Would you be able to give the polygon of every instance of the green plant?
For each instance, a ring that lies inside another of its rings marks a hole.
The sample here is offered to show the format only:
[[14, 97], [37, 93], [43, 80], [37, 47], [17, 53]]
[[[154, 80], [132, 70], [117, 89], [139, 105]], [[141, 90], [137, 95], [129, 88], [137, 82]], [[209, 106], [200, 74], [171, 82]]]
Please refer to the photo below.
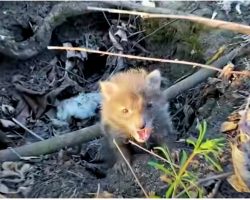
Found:
[[187, 139], [187, 143], [191, 144], [194, 148], [192, 152], [188, 155], [187, 151], [181, 150], [179, 157], [179, 164], [174, 163], [168, 148], [157, 147], [154, 149], [160, 150], [164, 155], [164, 156], [168, 162], [169, 166], [166, 167], [164, 164], [160, 164], [156, 162], [150, 161], [148, 164], [163, 172], [165, 176], [165, 180], [169, 185], [169, 186], [165, 194], [166, 198], [174, 197], [178, 196], [177, 192], [181, 192], [186, 197], [192, 198], [193, 197], [203, 197], [204, 193], [202, 187], [197, 186], [198, 176], [192, 172], [187, 170], [192, 160], [198, 155], [203, 156], [207, 162], [213, 166], [216, 170], [223, 171], [218, 161], [219, 153], [222, 152], [224, 145], [225, 145], [224, 138], [208, 139], [204, 138], [207, 128], [207, 124], [204, 120], [202, 123], [198, 123], [197, 127], [199, 131], [198, 139]]

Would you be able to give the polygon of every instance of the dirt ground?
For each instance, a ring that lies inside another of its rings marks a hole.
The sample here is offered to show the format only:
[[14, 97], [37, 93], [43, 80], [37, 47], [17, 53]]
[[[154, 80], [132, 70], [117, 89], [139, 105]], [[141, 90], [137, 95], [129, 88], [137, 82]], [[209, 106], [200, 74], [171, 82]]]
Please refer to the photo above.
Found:
[[[135, 197], [145, 197], [131, 173], [124, 176], [118, 175], [111, 168], [106, 175], [95, 169], [102, 167], [95, 163], [90, 162], [95, 153], [89, 151], [86, 157], [86, 147], [102, 144], [101, 139], [97, 139], [82, 146], [81, 153], [69, 153], [69, 149], [64, 149], [59, 152], [36, 159], [27, 161], [33, 168], [28, 172], [32, 180], [26, 190], [11, 194], [7, 192], [1, 194], [7, 197], [48, 198], [75, 198], [94, 197], [99, 188], [101, 194], [106, 191], [116, 197], [130, 198]], [[175, 99], [171, 101], [171, 112], [175, 127], [180, 133], [180, 139], [187, 135], [197, 134], [194, 128], [196, 117], [208, 120], [208, 137], [215, 137], [220, 136], [220, 126], [232, 112], [245, 103], [245, 99], [235, 95], [235, 91], [243, 91], [245, 97], [250, 89], [250, 83], [248, 79], [240, 85], [228, 86], [223, 92], [220, 87], [214, 89], [213, 85], [206, 82], [180, 95]], [[20, 97], [20, 90], [16, 92], [16, 83], [22, 83], [25, 88], [42, 93], [51, 89], [51, 84], [48, 80], [48, 75], [56, 76], [58, 80], [63, 77], [65, 70], [61, 69], [67, 61], [66, 52], [45, 50], [38, 55], [25, 61], [17, 60], [0, 55], [0, 89], [1, 104], [6, 104], [14, 107], [18, 105], [18, 94]], [[24, 41], [32, 35], [31, 24], [33, 28], [40, 25], [43, 19], [57, 2], [0, 2], [0, 28], [7, 28], [13, 35], [16, 41]], [[89, 48], [99, 46], [102, 50], [107, 50], [110, 44], [107, 38], [109, 26], [101, 12], [81, 17], [72, 17], [54, 30], [51, 41], [51, 45], [61, 45], [66, 42], [79, 45], [86, 42], [82, 35], [91, 34], [97, 36], [89, 40]], [[75, 62], [77, 70], [73, 72], [85, 78], [69, 75], [75, 82], [70, 84], [62, 91], [52, 98], [66, 99], [82, 91], [90, 92], [97, 89], [97, 81], [116, 69], [114, 65], [105, 65], [108, 60], [106, 56], [100, 56], [89, 53], [87, 61]], [[52, 107], [47, 106], [36, 120], [29, 116], [31, 112], [21, 110], [18, 117], [27, 127], [45, 139], [68, 132], [79, 129], [92, 124], [99, 119], [98, 110], [96, 115], [89, 120], [81, 121], [77, 120], [63, 131], [52, 123], [47, 111]], [[160, 180], [161, 173], [147, 164], [148, 161], [154, 159], [151, 155], [147, 154], [134, 155], [132, 167], [147, 192], [154, 192], [158, 195], [164, 195], [167, 187], [165, 183]], [[17, 128], [13, 130], [1, 128], [7, 138], [0, 138], [0, 148], [4, 149], [9, 146], [14, 147], [38, 141], [23, 129]], [[138, 61], [125, 61], [126, 67], [146, 64], [149, 70], [159, 68], [172, 84], [189, 71], [185, 68], [177, 74], [175, 67], [167, 64], [149, 63]], [[183, 47], [172, 49], [179, 42], [171, 43], [167, 48], [151, 41], [151, 45], [143, 44], [147, 50], [157, 57], [173, 58], [179, 55], [183, 58], [190, 56], [178, 51]], [[215, 197], [228, 198], [250, 198], [250, 194], [237, 192], [223, 179]], [[186, 100], [190, 100], [189, 106], [193, 111], [187, 115], [182, 111], [176, 114], [178, 110], [177, 104], [184, 106]], [[60, 67], [55, 69], [58, 74], [52, 72], [51, 62], [56, 57]], [[141, 49], [137, 49], [128, 53], [143, 55], [147, 54]], [[16, 82], [12, 79], [17, 75], [22, 75], [23, 79]], [[230, 167], [230, 158], [224, 162], [224, 168]], [[37, 115], [40, 108], [32, 111], [32, 115]], [[84, 63], [84, 70], [77, 68]], [[1, 118], [7, 118], [1, 110]], [[23, 185], [11, 185], [16, 189]], [[239, 58], [235, 63], [241, 63]], [[38, 106], [45, 105], [36, 102]], [[201, 61], [205, 58], [198, 57]], [[241, 70], [246, 66], [241, 65]], [[168, 55], [162, 55], [164, 51]], [[112, 18], [111, 14], [106, 16]], [[171, 54], [172, 50], [176, 54]], [[198, 59], [193, 56], [193, 60]], [[201, 95], [207, 92], [207, 95]]]

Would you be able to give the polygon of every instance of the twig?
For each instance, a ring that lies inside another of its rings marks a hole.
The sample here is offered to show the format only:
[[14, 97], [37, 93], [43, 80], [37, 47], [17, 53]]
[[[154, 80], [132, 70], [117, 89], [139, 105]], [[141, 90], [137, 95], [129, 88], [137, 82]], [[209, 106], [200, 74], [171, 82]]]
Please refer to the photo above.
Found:
[[113, 142], [122, 156], [128, 166], [136, 181], [142, 190], [144, 194], [146, 197], [147, 199], [148, 197], [148, 196], [145, 190], [141, 184], [139, 180], [133, 170], [128, 161], [119, 147], [114, 138], [113, 141]]
[[[170, 164], [170, 162], [164, 158], [154, 153], [152, 150], [150, 151], [142, 147], [134, 142], [130, 140], [129, 139], [129, 143], [130, 143], [135, 146], [148, 153], [156, 157], [169, 164]], [[178, 168], [181, 168], [179, 166], [173, 163], [171, 163], [172, 165]]]
[[107, 22], [109, 25], [110, 27], [111, 25], [111, 24], [108, 19], [104, 11], [103, 13], [104, 17]]
[[[163, 25], [159, 27], [155, 30], [153, 31], [149, 34], [142, 38], [137, 41], [136, 42], [133, 46], [132, 48], [137, 44], [143, 40], [149, 37], [150, 36], [151, 36], [156, 33], [156, 32], [169, 25], [179, 20], [180, 19], [175, 19], [171, 21], [163, 24]], [[190, 13], [194, 12], [197, 8], [197, 7], [190, 12]]]
[[222, 181], [220, 180], [218, 181], [217, 181], [212, 191], [207, 195], [206, 194], [206, 198], [214, 198], [214, 197], [217, 193], [220, 185]]
[[[169, 59], [152, 58], [148, 57], [131, 55], [127, 54], [118, 53], [114, 53], [103, 51], [95, 50], [86, 48], [74, 47], [69, 47], [51, 46], [46, 47], [51, 50], [68, 50], [79, 51], [83, 51], [93, 53], [108, 55], [112, 55], [115, 56], [128, 58], [135, 59], [144, 60], [161, 62], [166, 63], [171, 63], [187, 65], [202, 67], [203, 68], [210, 69], [215, 71], [222, 72], [222, 69], [219, 69], [213, 66], [208, 65], [204, 64], [197, 63], [186, 61], [173, 60]], [[249, 75], [248, 73], [239, 71], [231, 71], [230, 73], [234, 74]]]
[[[208, 177], [201, 179], [197, 181], [196, 185], [198, 185], [211, 180], [218, 179], [222, 179], [232, 175], [234, 173], [232, 172], [227, 172], [225, 173], [224, 173]], [[185, 190], [182, 191], [175, 196], [175, 198], [178, 198], [179, 197], [187, 191]], [[194, 187], [196, 186], [192, 185], [188, 187], [187, 190], [189, 190], [193, 188]]]
[[171, 21], [163, 24], [163, 25], [159, 27], [147, 35], [137, 41], [136, 42], [132, 47], [132, 48], [137, 44], [143, 40], [149, 37], [150, 36], [151, 36], [156, 33], [156, 32], [169, 25], [179, 20], [177, 19], [175, 19]]
[[232, 22], [223, 21], [223, 20], [208, 19], [208, 18], [191, 15], [186, 15], [188, 16], [182, 15], [162, 14], [154, 14], [143, 12], [132, 11], [106, 8], [101, 8], [97, 7], [87, 6], [88, 11], [89, 10], [96, 11], [105, 11], [111, 13], [129, 14], [132, 15], [138, 15], [144, 18], [168, 18], [181, 19], [188, 20], [206, 25], [215, 28], [220, 28], [233, 31], [238, 32], [245, 34], [250, 35], [250, 26], [245, 25]]
[[[60, 65], [59, 67], [58, 65], [56, 66], [63, 70], [67, 72], [76, 77], [77, 77], [83, 81], [88, 82], [86, 83], [90, 83], [91, 82], [87, 80], [73, 72], [69, 70], [64, 68], [64, 67], [61, 66], [61, 61], [60, 63], [59, 61]], [[49, 65], [50, 66], [55, 66], [51, 64], [50, 63], [45, 61], [44, 61], [40, 61], [42, 62]]]
[[13, 121], [21, 127], [27, 131], [32, 135], [38, 139], [42, 141], [45, 140], [43, 138], [32, 131], [26, 127], [17, 120], [14, 118], [12, 118]]
[[96, 198], [99, 198], [100, 190], [100, 183], [98, 183], [97, 187]]

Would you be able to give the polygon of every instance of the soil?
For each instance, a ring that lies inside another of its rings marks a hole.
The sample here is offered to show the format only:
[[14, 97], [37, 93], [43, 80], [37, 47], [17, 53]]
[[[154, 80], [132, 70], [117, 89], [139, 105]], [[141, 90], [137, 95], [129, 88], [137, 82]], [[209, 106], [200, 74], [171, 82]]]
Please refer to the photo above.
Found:
[[[81, 154], [69, 154], [67, 149], [61, 150], [60, 152], [41, 157], [40, 160], [28, 161], [34, 167], [31, 172], [34, 177], [34, 182], [28, 193], [8, 194], [2, 194], [9, 197], [46, 198], [75, 198], [94, 197], [98, 190], [98, 184], [100, 187], [100, 195], [105, 191], [111, 193], [115, 197], [122, 197], [126, 198], [139, 197], [144, 197], [144, 195], [131, 173], [127, 174], [123, 176], [116, 173], [111, 169], [105, 174], [94, 172], [88, 169], [82, 155], [87, 146], [93, 144], [93, 140], [87, 144], [83, 145]], [[207, 83], [204, 83], [189, 91], [181, 95], [171, 102], [171, 111], [173, 115], [177, 110], [176, 104], [184, 104], [185, 99], [192, 99], [190, 104], [194, 111], [185, 122], [188, 124], [184, 127], [184, 113], [182, 112], [175, 116], [174, 121], [175, 127], [182, 133], [179, 137], [184, 137], [184, 134], [195, 134], [194, 126], [196, 111], [201, 108], [207, 105], [205, 112], [196, 117], [207, 119], [208, 123], [208, 131], [207, 136], [214, 137], [220, 136], [220, 126], [233, 111], [244, 103], [244, 98], [236, 99], [232, 96], [234, 88], [227, 89], [223, 94], [218, 95], [218, 90], [212, 92], [212, 97], [208, 95], [202, 95], [201, 93], [207, 91]], [[48, 64], [56, 57], [62, 62], [66, 60], [65, 52], [58, 52], [45, 50], [38, 55], [30, 59], [23, 61], [16, 60], [1, 56], [0, 61], [1, 74], [0, 75], [0, 95], [2, 104], [12, 104], [15, 97], [14, 88], [12, 81], [13, 76], [18, 75], [22, 75], [29, 79], [33, 79], [43, 85], [44, 79], [44, 72], [50, 68]], [[0, 2], [0, 15], [1, 27], [8, 29], [16, 41], [22, 41], [28, 38], [33, 34], [29, 22], [34, 26], [39, 26], [42, 22], [43, 18], [48, 14], [53, 6], [59, 2]], [[76, 43], [82, 39], [82, 35], [87, 34], [95, 34], [105, 42], [109, 26], [102, 14], [95, 13], [81, 18], [77, 17], [71, 18], [66, 22], [54, 30], [51, 42], [51, 44], [60, 46], [65, 42], [69, 42]], [[149, 161], [154, 159], [150, 154], [141, 154], [139, 155], [134, 155], [132, 166], [140, 181], [147, 192], [154, 192], [158, 195], [164, 195], [167, 187], [165, 183], [160, 180], [161, 173], [147, 164]], [[115, 67], [110, 67], [109, 71], [104, 67], [108, 57], [89, 54], [89, 58], [87, 62], [83, 62], [85, 67], [83, 72], [84, 76], [90, 83], [83, 83], [78, 80], [78, 84], [87, 92], [95, 90], [97, 85], [96, 83], [102, 76], [111, 72]], [[47, 139], [52, 136], [51, 132], [61, 134], [55, 131], [50, 121], [42, 116], [35, 122], [31, 120], [26, 124], [29, 128]], [[215, 197], [228, 198], [249, 198], [250, 194], [236, 192], [224, 179]], [[182, 70], [179, 74], [174, 66], [169, 71], [168, 64], [163, 64], [147, 63], [149, 70], [159, 68], [168, 77], [172, 83], [178, 78], [187, 73], [187, 70]], [[20, 133], [22, 137], [11, 141], [8, 145], [14, 147], [35, 141], [28, 133], [19, 129]], [[168, 47], [162, 45], [152, 44], [146, 46], [148, 50], [153, 52], [154, 56], [162, 56], [164, 51], [171, 57], [171, 53]], [[93, 123], [99, 119], [98, 114], [95, 118], [83, 123], [76, 122], [78, 129]], [[250, 91], [249, 79], [241, 86], [241, 90], [246, 91]], [[209, 99], [215, 99], [215, 104], [208, 105]], [[127, 65], [141, 64], [141, 62], [131, 62]], [[71, 93], [63, 97], [66, 98], [75, 95]], [[213, 45], [206, 43], [207, 50]], [[106, 49], [105, 45], [98, 44], [102, 48]], [[221, 44], [228, 39], [222, 38]], [[202, 3], [202, 8], [205, 9], [206, 4]], [[69, 130], [75, 130], [76, 127], [70, 127]], [[172, 56], [173, 57], [178, 57], [178, 52]], [[101, 144], [101, 139], [94, 141]], [[181, 120], [182, 126], [176, 122]], [[171, 43], [172, 47], [178, 43]], [[230, 165], [228, 159], [225, 164]], [[94, 48], [97, 43], [93, 42]], [[207, 57], [209, 51], [203, 58]], [[4, 117], [3, 112], [0, 117]], [[8, 133], [13, 132], [8, 129]], [[111, 43], [106, 41], [107, 44]]]

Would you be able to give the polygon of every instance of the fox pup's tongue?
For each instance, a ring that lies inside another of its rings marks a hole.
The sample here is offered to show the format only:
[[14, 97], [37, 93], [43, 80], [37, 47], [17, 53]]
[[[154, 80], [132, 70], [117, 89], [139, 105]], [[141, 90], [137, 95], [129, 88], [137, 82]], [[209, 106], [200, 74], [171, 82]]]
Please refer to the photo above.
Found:
[[137, 131], [137, 132], [141, 140], [142, 139], [143, 141], [147, 141], [148, 137], [149, 138], [151, 131], [151, 129], [149, 128], [146, 128], [142, 129]]

